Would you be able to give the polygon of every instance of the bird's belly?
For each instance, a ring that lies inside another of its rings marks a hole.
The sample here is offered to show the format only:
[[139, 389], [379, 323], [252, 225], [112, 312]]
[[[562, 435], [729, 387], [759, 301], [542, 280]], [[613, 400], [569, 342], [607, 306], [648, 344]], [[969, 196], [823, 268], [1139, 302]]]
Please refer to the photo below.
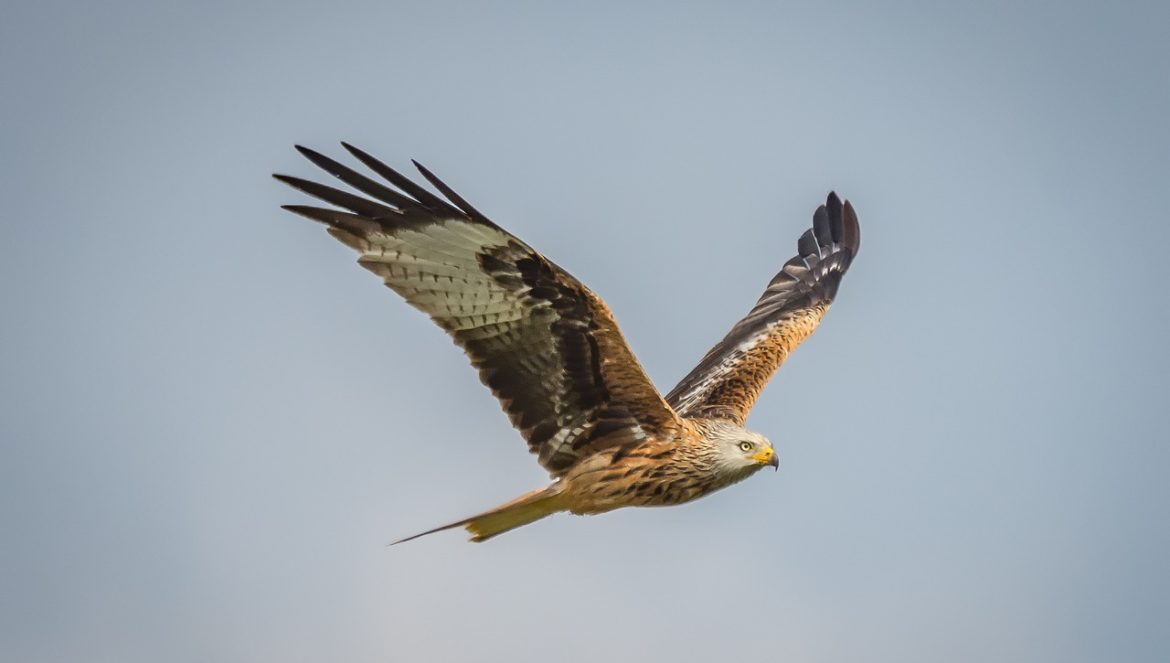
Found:
[[580, 481], [567, 492], [568, 511], [579, 515], [603, 513], [618, 508], [635, 506], [640, 507], [672, 506], [695, 500], [720, 487], [696, 477], [666, 478], [636, 473], [626, 476], [607, 473], [587, 481]]

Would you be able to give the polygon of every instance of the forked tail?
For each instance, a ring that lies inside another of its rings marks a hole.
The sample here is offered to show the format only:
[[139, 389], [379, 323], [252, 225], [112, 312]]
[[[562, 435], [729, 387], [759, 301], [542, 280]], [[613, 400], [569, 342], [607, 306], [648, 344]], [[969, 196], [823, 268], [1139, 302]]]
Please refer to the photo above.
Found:
[[564, 509], [561, 505], [560, 492], [554, 485], [527, 493], [484, 513], [395, 541], [391, 545], [409, 541], [430, 534], [462, 526], [472, 535], [470, 540], [474, 542], [482, 542], [497, 535], [538, 520]]

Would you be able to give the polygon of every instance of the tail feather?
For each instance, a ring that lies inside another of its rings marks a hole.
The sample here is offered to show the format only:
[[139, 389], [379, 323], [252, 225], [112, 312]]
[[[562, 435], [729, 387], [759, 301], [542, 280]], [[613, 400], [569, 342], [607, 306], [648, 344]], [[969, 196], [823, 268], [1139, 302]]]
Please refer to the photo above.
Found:
[[429, 530], [395, 541], [391, 545], [406, 542], [430, 534], [462, 526], [472, 535], [470, 540], [474, 542], [485, 541], [497, 535], [541, 519], [562, 510], [559, 498], [559, 492], [551, 486], [533, 491], [481, 514]]

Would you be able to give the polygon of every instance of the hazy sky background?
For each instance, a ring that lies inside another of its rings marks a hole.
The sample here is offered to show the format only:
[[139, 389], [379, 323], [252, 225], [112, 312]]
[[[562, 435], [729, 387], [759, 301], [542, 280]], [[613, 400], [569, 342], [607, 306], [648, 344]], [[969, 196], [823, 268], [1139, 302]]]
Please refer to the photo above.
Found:
[[[788, 661], [1170, 661], [1170, 446], [1167, 432], [1170, 247], [1170, 7], [1167, 3], [710, 3], [332, 3], [288, 1], [259, 3], [7, 2], [0, 11], [0, 221], [0, 658], [14, 662], [783, 660]], [[477, 546], [450, 532], [386, 550], [387, 541], [487, 508], [546, 480], [455, 346], [315, 225], [277, 209], [305, 198], [269, 179], [271, 171], [326, 178], [291, 149], [298, 142], [338, 156], [346, 139], [401, 168], [418, 158], [488, 214], [606, 296], [652, 377], [666, 391], [749, 306], [784, 261], [830, 187], [856, 204], [864, 242], [832, 313], [766, 392], [749, 424], [778, 443], [782, 468], [686, 507], [550, 519]]]

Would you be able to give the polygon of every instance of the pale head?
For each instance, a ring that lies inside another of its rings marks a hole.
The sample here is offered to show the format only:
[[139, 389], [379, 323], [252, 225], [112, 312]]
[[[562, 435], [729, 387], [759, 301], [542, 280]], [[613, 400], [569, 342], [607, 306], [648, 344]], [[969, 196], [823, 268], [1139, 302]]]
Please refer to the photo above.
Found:
[[712, 444], [715, 465], [718, 472], [734, 481], [743, 479], [766, 466], [778, 469], [778, 459], [771, 442], [764, 436], [727, 421], [716, 420], [710, 422], [705, 436]]

